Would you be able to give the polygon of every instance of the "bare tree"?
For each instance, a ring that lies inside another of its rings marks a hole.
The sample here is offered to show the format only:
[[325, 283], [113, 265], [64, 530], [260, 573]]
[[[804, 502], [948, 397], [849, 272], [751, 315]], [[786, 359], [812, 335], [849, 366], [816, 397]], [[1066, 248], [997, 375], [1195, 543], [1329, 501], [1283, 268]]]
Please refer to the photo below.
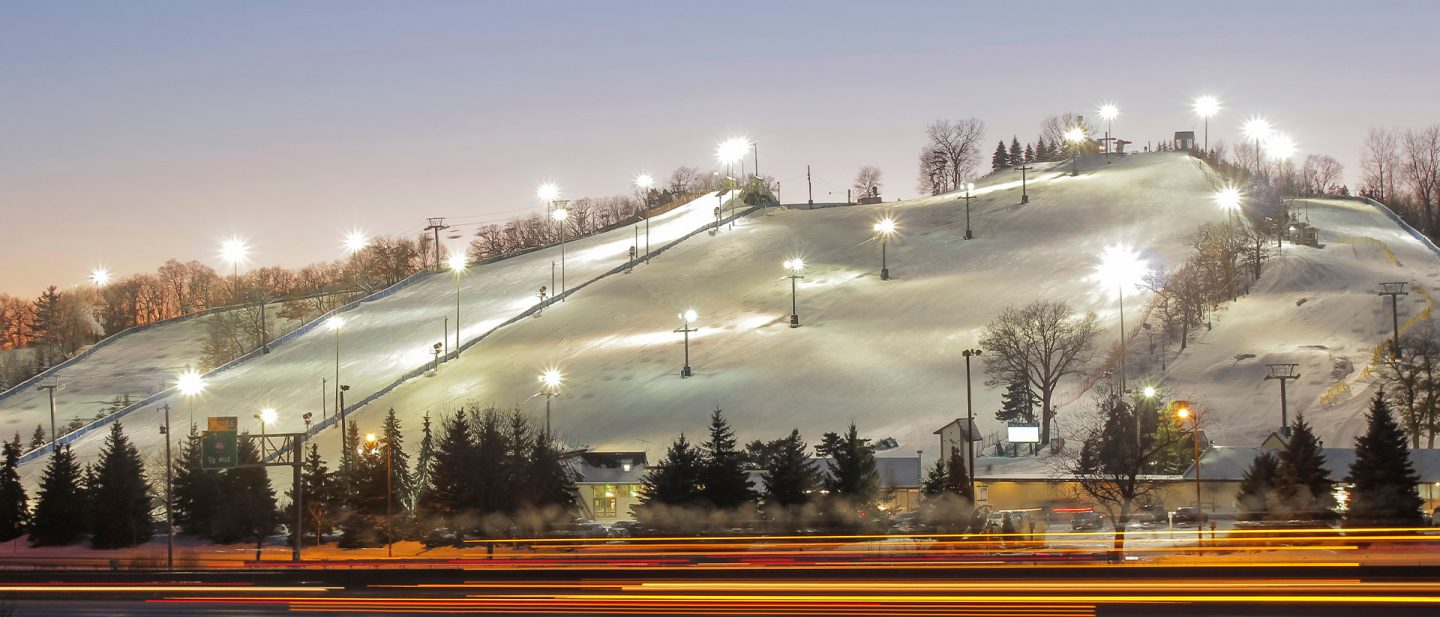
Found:
[[1343, 173], [1343, 166], [1339, 161], [1328, 155], [1310, 154], [1305, 159], [1302, 167], [1301, 176], [1307, 193], [1319, 195], [1326, 194], [1329, 190], [1339, 179]]
[[1065, 134], [1068, 130], [1077, 127], [1085, 128], [1087, 134], [1091, 133], [1084, 121], [1083, 116], [1073, 113], [1066, 113], [1059, 115], [1053, 115], [1046, 118], [1041, 125], [1041, 138], [1059, 148], [1066, 145]]
[[878, 196], [881, 183], [881, 170], [873, 166], [863, 166], [858, 172], [853, 187], [858, 197], [869, 197], [873, 193]]
[[1381, 201], [1394, 197], [1395, 175], [1400, 162], [1398, 139], [1395, 133], [1387, 129], [1371, 127], [1363, 145], [1361, 155], [1362, 183], [1374, 198]]
[[1050, 427], [1054, 414], [1053, 399], [1060, 382], [1067, 376], [1080, 373], [1093, 357], [1091, 345], [1098, 328], [1096, 315], [1092, 312], [1077, 316], [1065, 302], [1040, 300], [1021, 307], [1008, 307], [986, 326], [979, 343], [988, 353], [984, 356], [988, 386], [1006, 385], [1018, 381], [1028, 382], [1039, 397], [1041, 406], [1041, 443], [1050, 443]]
[[927, 144], [922, 150], [921, 172], [922, 182], [924, 178], [932, 176], [926, 163], [927, 159], [932, 159], [937, 155], [942, 155], [946, 168], [943, 192], [955, 189], [963, 179], [971, 177], [980, 159], [980, 143], [984, 136], [984, 122], [976, 118], [955, 121], [940, 119], [926, 127]]
[[1402, 160], [1401, 171], [1404, 182], [1421, 208], [1426, 234], [1433, 234], [1436, 230], [1434, 214], [1437, 193], [1440, 189], [1440, 125], [1433, 125], [1422, 129], [1406, 131], [1402, 141]]

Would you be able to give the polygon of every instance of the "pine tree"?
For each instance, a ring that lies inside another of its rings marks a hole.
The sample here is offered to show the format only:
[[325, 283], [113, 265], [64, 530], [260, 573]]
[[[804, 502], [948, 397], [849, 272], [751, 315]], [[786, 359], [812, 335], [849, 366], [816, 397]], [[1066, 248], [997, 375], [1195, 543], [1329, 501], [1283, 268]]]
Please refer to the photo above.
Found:
[[880, 498], [881, 486], [873, 450], [866, 440], [859, 438], [857, 426], [853, 422], [849, 427], [847, 434], [841, 438], [837, 448], [830, 452], [829, 471], [826, 485], [832, 495], [844, 497], [857, 507], [867, 507], [873, 505]]
[[69, 445], [61, 445], [51, 457], [43, 474], [39, 488], [36, 508], [33, 514], [30, 541], [33, 546], [68, 545], [77, 541], [88, 532], [88, 522], [85, 493], [81, 483], [81, 470]]
[[122, 425], [117, 422], [111, 424], [111, 430], [103, 447], [95, 469], [95, 477], [90, 487], [90, 527], [92, 531], [92, 547], [100, 549], [123, 548], [140, 544], [149, 540], [152, 534], [150, 486], [144, 474], [143, 464], [138, 450], [123, 433]]
[[37, 424], [29, 445], [29, 449], [33, 451], [46, 445], [48, 441], [46, 437], [46, 433], [42, 425]]
[[1272, 518], [1309, 520], [1333, 518], [1335, 502], [1332, 492], [1333, 482], [1324, 466], [1325, 458], [1320, 444], [1302, 415], [1297, 415], [1292, 428], [1292, 433], [1284, 449], [1280, 451], [1275, 494], [1276, 506], [1272, 511]]
[[709, 440], [703, 444], [704, 453], [700, 478], [701, 496], [713, 506], [723, 509], [732, 509], [754, 499], [753, 482], [749, 480], [743, 464], [743, 454], [736, 448], [737, 443], [734, 432], [722, 416], [721, 410], [717, 408], [712, 414]]
[[373, 442], [359, 441], [360, 447], [353, 460], [350, 490], [346, 497], [346, 515], [341, 525], [341, 536], [337, 546], [343, 548], [353, 548], [377, 546], [383, 542], [382, 524], [386, 508], [386, 472], [383, 446], [378, 439]]
[[531, 487], [529, 505], [539, 508], [559, 507], [564, 512], [573, 514], [579, 502], [578, 492], [575, 482], [575, 472], [565, 464], [555, 443], [541, 431], [533, 437], [534, 448], [530, 458], [529, 472], [526, 476]]
[[390, 408], [384, 421], [379, 447], [383, 458], [389, 456], [390, 481], [392, 505], [396, 513], [408, 509], [409, 496], [412, 492], [412, 480], [409, 470], [409, 459], [403, 448], [403, 437], [400, 424], [394, 409]]
[[946, 479], [944, 486], [946, 492], [961, 497], [967, 502], [973, 502], [974, 498], [969, 474], [961, 448], [953, 448], [947, 464]]
[[1009, 158], [1003, 140], [1000, 140], [992, 157], [992, 171], [999, 171], [1008, 167]]
[[428, 489], [421, 495], [420, 506], [426, 513], [449, 519], [470, 506], [472, 502], [471, 463], [474, 451], [473, 435], [464, 413], [456, 413], [443, 419], [441, 423], [441, 435], [437, 444]]
[[1421, 479], [1413, 467], [1404, 434], [1394, 419], [1381, 393], [1377, 393], [1367, 414], [1368, 425], [1366, 434], [1356, 438], [1355, 458], [1350, 467], [1346, 482], [1353, 484], [1350, 495], [1349, 509], [1344, 517], [1346, 526], [1417, 526], [1423, 523], [1420, 512], [1424, 502], [1415, 490]]
[[359, 428], [357, 422], [349, 421], [345, 429], [344, 443], [348, 446], [341, 449], [341, 465], [340, 469], [341, 489], [347, 496], [353, 489], [351, 485], [355, 469], [356, 452], [362, 447], [360, 440]]
[[1022, 149], [1017, 137], [1013, 135], [1007, 158], [1008, 162], [1011, 167], [1017, 167], [1022, 165], [1024, 161], [1024, 157]]
[[940, 497], [944, 495], [948, 481], [948, 468], [946, 461], [937, 458], [934, 465], [927, 474], [926, 478], [922, 481], [921, 492], [922, 496], [928, 500], [932, 500]]
[[1036, 159], [1036, 152], [1032, 144], [1026, 143], [1024, 153], [1024, 158], [1026, 163], [1033, 163]]
[[648, 471], [642, 481], [642, 507], [655, 504], [674, 505], [698, 505], [702, 500], [701, 490], [699, 485], [702, 468], [701, 453], [681, 434], [670, 446], [664, 459], [655, 467]]
[[31, 319], [29, 327], [34, 337], [32, 345], [45, 350], [40, 361], [47, 366], [54, 364], [53, 354], [58, 352], [62, 336], [60, 294], [55, 286], [49, 286], [33, 303]]
[[435, 446], [430, 417], [428, 412], [423, 417], [422, 436], [419, 446], [415, 470], [413, 475], [408, 507], [416, 508], [421, 496], [430, 490], [431, 472], [433, 467], [435, 454]]
[[28, 499], [23, 485], [18, 474], [18, 466], [21, 453], [20, 437], [17, 431], [14, 441], [3, 444], [3, 466], [0, 466], [0, 542], [14, 540], [22, 535], [29, 520]]
[[172, 495], [174, 500], [173, 509], [175, 524], [186, 533], [209, 538], [216, 514], [221, 504], [221, 474], [217, 471], [204, 469], [202, 465], [201, 437], [193, 424], [190, 433], [181, 446], [178, 458], [172, 462]]
[[1002, 422], [1021, 422], [1032, 423], [1036, 422], [1035, 409], [1036, 398], [1027, 380], [1022, 378], [1011, 381], [1002, 397], [1002, 405], [995, 415], [996, 419]]
[[[312, 443], [302, 465], [301, 480], [303, 491], [302, 517], [303, 522], [303, 533], [314, 534], [316, 547], [320, 545], [324, 534], [332, 529], [341, 509], [338, 479], [328, 469], [318, 450], [318, 446]], [[294, 502], [293, 489], [290, 495], [292, 505]]]
[[809, 501], [811, 492], [818, 486], [818, 471], [808, 455], [808, 448], [797, 429], [793, 429], [788, 437], [776, 441], [777, 446], [765, 464], [766, 471], [762, 477], [766, 486], [766, 499], [768, 503], [784, 507], [803, 505]]
[[[220, 506], [217, 510], [210, 538], [219, 543], [232, 543], [242, 540], [253, 540], [258, 544], [273, 532], [278, 518], [275, 494], [264, 467], [238, 467], [222, 471], [220, 486]], [[260, 462], [259, 453], [253, 441], [242, 435], [238, 441], [237, 459], [240, 464], [256, 463]]]
[[1238, 520], [1265, 520], [1269, 512], [1269, 506], [1277, 479], [1278, 467], [1278, 458], [1269, 451], [1258, 454], [1242, 477], [1236, 499], [1239, 506]]

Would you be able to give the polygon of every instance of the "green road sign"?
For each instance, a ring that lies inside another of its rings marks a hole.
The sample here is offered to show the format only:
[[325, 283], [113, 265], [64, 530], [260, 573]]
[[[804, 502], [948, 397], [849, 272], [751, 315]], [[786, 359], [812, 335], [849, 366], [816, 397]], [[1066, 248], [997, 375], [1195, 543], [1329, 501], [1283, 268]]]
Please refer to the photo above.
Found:
[[235, 468], [238, 463], [238, 452], [237, 417], [221, 417], [219, 418], [209, 418], [208, 426], [211, 430], [204, 432], [202, 436], [202, 468], [207, 469], [226, 469]]

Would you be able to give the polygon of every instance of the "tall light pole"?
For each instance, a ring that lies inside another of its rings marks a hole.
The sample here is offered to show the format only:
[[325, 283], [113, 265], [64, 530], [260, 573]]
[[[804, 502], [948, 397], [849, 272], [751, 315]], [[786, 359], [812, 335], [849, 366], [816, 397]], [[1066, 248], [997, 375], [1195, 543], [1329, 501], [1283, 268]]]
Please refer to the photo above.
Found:
[[1081, 126], [1076, 126], [1071, 128], [1064, 133], [1064, 139], [1071, 144], [1072, 156], [1072, 176], [1078, 176], [1078, 167], [1077, 158], [1079, 149], [1082, 143], [1088, 139], [1085, 129]]
[[679, 314], [679, 316], [682, 320], [682, 327], [674, 331], [684, 333], [684, 365], [682, 366], [681, 375], [682, 379], [692, 376], [692, 370], [690, 365], [688, 345], [689, 338], [689, 334], [698, 330], [698, 328], [692, 328], [691, 325], [697, 318], [697, 312], [691, 309]]
[[264, 461], [265, 455], [265, 440], [267, 425], [272, 424], [277, 420], [277, 413], [275, 409], [267, 407], [262, 409], [259, 413], [255, 414], [254, 418], [259, 421], [261, 438], [260, 443], [260, 459]]
[[1289, 431], [1288, 414], [1288, 399], [1286, 387], [1287, 381], [1297, 379], [1301, 376], [1298, 371], [1298, 364], [1292, 363], [1274, 363], [1266, 365], [1269, 373], [1264, 380], [1279, 380], [1281, 388], [1282, 435], [1288, 436]]
[[194, 404], [193, 399], [203, 391], [205, 387], [205, 383], [202, 376], [198, 372], [193, 369], [189, 369], [178, 377], [177, 386], [182, 395], [186, 396], [191, 428], [196, 426], [194, 414]]
[[551, 400], [558, 392], [563, 380], [560, 370], [551, 368], [544, 371], [539, 378], [543, 392], [546, 398], [545, 437], [548, 443], [551, 437]]
[[[1017, 168], [1022, 174], [1022, 198], [1020, 203], [1023, 205], [1029, 203], [1028, 190], [1028, 176], [1027, 172], [1035, 168], [1031, 166], [1023, 163]], [[973, 183], [971, 183], [969, 187], [973, 187]]]
[[648, 174], [640, 174], [635, 179], [635, 185], [641, 193], [642, 197], [643, 217], [645, 221], [645, 262], [648, 264], [650, 260], [650, 232], [649, 227], [651, 190], [654, 185], [654, 179]]
[[1105, 144], [1106, 142], [1105, 152], [1107, 160], [1110, 158], [1112, 137], [1111, 132], [1114, 118], [1118, 116], [1119, 111], [1116, 105], [1106, 103], [1099, 108], [1099, 116], [1106, 121]]
[[[965, 201], [966, 223], [966, 228], [964, 236], [965, 240], [973, 239], [973, 234], [971, 226], [970, 207], [970, 203], [973, 198], [972, 194], [975, 185], [972, 181], [965, 184], [965, 192], [962, 197]], [[1024, 190], [1022, 189], [1022, 200]], [[1022, 170], [1022, 176], [1025, 174]], [[1022, 178], [1022, 187], [1024, 183]]]
[[1186, 404], [1182, 402], [1177, 406], [1176, 414], [1182, 421], [1188, 418], [1191, 423], [1194, 448], [1195, 494], [1196, 502], [1196, 515], [1197, 547], [1203, 540], [1203, 531], [1202, 522], [1203, 518], [1201, 472], [1201, 455], [1198, 424], [1200, 419], [1200, 414], [1198, 410], [1193, 410]]
[[159, 409], [162, 411], [164, 424], [160, 427], [160, 433], [165, 436], [165, 506], [167, 529], [167, 570], [174, 570], [174, 536], [175, 538], [173, 511], [173, 473], [171, 461], [171, 439], [170, 408], [167, 402]]
[[455, 349], [454, 358], [458, 358], [461, 348], [461, 319], [460, 312], [461, 308], [460, 283], [461, 277], [467, 268], [467, 264], [464, 255], [456, 254], [449, 257], [448, 264], [454, 276], [455, 282]]
[[[892, 218], [887, 217], [873, 224], [873, 230], [881, 242], [882, 254], [882, 259], [881, 280], [889, 280], [889, 275], [887, 257], [887, 247], [888, 241], [896, 232], [896, 224]], [[968, 201], [967, 203], [967, 213], [968, 211]]]
[[[238, 266], [248, 261], [249, 248], [245, 241], [237, 237], [233, 237], [222, 242], [220, 253], [223, 260], [229, 263], [232, 267], [233, 285], [238, 293], [240, 283], [238, 276]], [[269, 353], [267, 328], [265, 311], [267, 298], [261, 281], [257, 279], [257, 290], [260, 294], [259, 305], [260, 314], [259, 319], [259, 336], [261, 353]]]
[[1272, 133], [1272, 128], [1269, 122], [1262, 117], [1253, 117], [1245, 122], [1242, 128], [1242, 131], [1246, 138], [1253, 141], [1256, 167], [1256, 175], [1260, 174], [1263, 168], [1261, 153], [1261, 142], [1269, 138]]
[[[738, 183], [733, 172], [733, 167], [736, 162], [741, 162], [749, 150], [751, 145], [748, 139], [744, 137], [734, 137], [721, 142], [716, 149], [716, 157], [721, 164], [726, 166], [727, 174], [736, 185], [731, 187], [738, 195]], [[732, 215], [734, 214], [736, 193], [730, 196], [732, 205]], [[729, 225], [733, 230], [734, 222], [733, 215]]]
[[970, 474], [968, 480], [972, 501], [975, 497], [974, 446], [974, 438], [973, 403], [971, 377], [971, 358], [981, 356], [982, 350], [977, 348], [963, 350], [961, 355], [965, 358], [966, 370], [966, 394], [967, 416], [966, 439], [967, 472]]
[[1408, 283], [1404, 282], [1381, 282], [1378, 295], [1383, 296], [1387, 296], [1391, 297], [1392, 319], [1393, 334], [1392, 341], [1392, 359], [1399, 359], [1401, 355], [1401, 351], [1398, 336], [1398, 295], [1408, 295], [1406, 288]]
[[782, 265], [790, 273], [785, 276], [790, 279], [792, 284], [792, 312], [790, 316], [790, 328], [798, 328], [800, 325], [797, 308], [797, 280], [804, 277], [804, 269], [805, 265], [803, 259], [797, 257], [785, 260]]
[[52, 382], [40, 385], [36, 387], [36, 391], [43, 390], [48, 391], [49, 406], [50, 412], [50, 441], [52, 449], [52, 456], [54, 456], [58, 450], [58, 437], [55, 417], [56, 413], [55, 392], [60, 386], [57, 380]]
[[1126, 392], [1126, 375], [1127, 353], [1125, 341], [1124, 312], [1124, 293], [1127, 288], [1134, 288], [1141, 282], [1148, 268], [1145, 260], [1141, 259], [1136, 252], [1129, 248], [1117, 245], [1111, 245], [1102, 253], [1100, 262], [1095, 274], [1095, 279], [1106, 289], [1114, 289], [1117, 295], [1119, 311], [1120, 335], [1120, 393]]
[[89, 280], [96, 287], [102, 289], [108, 285], [112, 277], [107, 268], [102, 266], [94, 268], [91, 272]]
[[1196, 115], [1202, 118], [1204, 122], [1204, 146], [1207, 157], [1209, 155], [1208, 142], [1208, 122], [1209, 118], [1217, 114], [1220, 109], [1220, 102], [1216, 97], [1207, 95], [1196, 99], [1193, 105]]
[[565, 252], [566, 229], [569, 213], [567, 208], [568, 200], [560, 200], [555, 202], [555, 207], [551, 212], [551, 218], [560, 227], [560, 285], [559, 292], [563, 300], [566, 287], [565, 282], [565, 265], [566, 261]]

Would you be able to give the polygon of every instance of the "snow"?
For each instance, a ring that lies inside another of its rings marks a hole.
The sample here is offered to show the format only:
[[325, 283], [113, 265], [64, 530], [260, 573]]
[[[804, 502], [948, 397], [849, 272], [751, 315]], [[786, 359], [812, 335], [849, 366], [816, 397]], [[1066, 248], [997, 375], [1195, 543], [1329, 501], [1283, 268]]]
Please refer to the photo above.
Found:
[[[413, 447], [424, 415], [444, 415], [471, 401], [521, 410], [543, 423], [544, 397], [537, 397], [537, 376], [548, 367], [562, 370], [565, 384], [553, 402], [553, 426], [571, 444], [605, 450], [642, 450], [657, 460], [677, 433], [700, 434], [714, 408], [723, 408], [742, 441], [778, 438], [797, 426], [811, 444], [854, 421], [869, 439], [895, 438], [901, 446], [885, 454], [938, 451], [933, 430], [966, 413], [963, 349], [975, 346], [983, 326], [1004, 308], [1042, 298], [1065, 300], [1078, 310], [1094, 310], [1102, 320], [1101, 349], [1108, 349], [1119, 335], [1114, 294], [1090, 280], [1102, 252], [1111, 244], [1132, 245], [1153, 267], [1179, 265], [1187, 256], [1184, 239], [1199, 224], [1226, 220], [1211, 199], [1219, 184], [1198, 161], [1178, 153], [1151, 153], [1112, 159], [1088, 156], [1072, 179], [1068, 160], [1030, 173], [1031, 204], [1019, 205], [1018, 172], [984, 178], [970, 207], [976, 239], [964, 241], [965, 205], [955, 194], [874, 205], [808, 210], [766, 209], [712, 234], [699, 233], [629, 273], [604, 277], [534, 317], [498, 329], [432, 375], [410, 379], [351, 415], [363, 431], [376, 429], [391, 407], [400, 415]], [[1173, 345], [1164, 375], [1138, 327], [1147, 309], [1147, 293], [1126, 293], [1130, 383], [1155, 383], [1169, 395], [1202, 403], [1212, 439], [1226, 445], [1253, 446], [1279, 426], [1278, 385], [1263, 380], [1265, 362], [1299, 362], [1303, 379], [1291, 384], [1290, 414], [1304, 411], [1329, 445], [1344, 446], [1362, 428], [1359, 412], [1373, 384], [1360, 379], [1375, 349], [1389, 334], [1389, 306], [1372, 293], [1378, 281], [1411, 280], [1424, 287], [1440, 273], [1440, 258], [1378, 209], [1357, 200], [1304, 201], [1324, 248], [1287, 246], [1246, 296], [1215, 315], [1213, 331], [1200, 328], [1188, 349], [1177, 357]], [[353, 386], [346, 399], [356, 402], [428, 361], [443, 318], [454, 313], [454, 280], [445, 272], [349, 312], [342, 336], [342, 381]], [[321, 418], [321, 378], [334, 378], [334, 334], [319, 329], [218, 377], [195, 402], [195, 416], [238, 415], [242, 429], [258, 430], [252, 415], [263, 405], [274, 405], [282, 416], [270, 432], [298, 431], [306, 410]], [[473, 339], [531, 306], [560, 251], [553, 248], [474, 268], [461, 279], [466, 339]], [[628, 227], [567, 244], [570, 287], [620, 265], [634, 236]], [[652, 246], [681, 237], [712, 220], [712, 194], [652, 221]], [[1091, 408], [1093, 375], [1061, 386], [1057, 424], [1063, 435]], [[986, 435], [1004, 430], [994, 417], [1003, 388], [988, 388], [979, 364], [975, 367], [975, 418]], [[871, 224], [886, 214], [896, 218], [900, 234], [888, 246], [891, 281], [879, 281], [879, 248], [870, 237]], [[789, 329], [790, 286], [779, 263], [799, 255], [808, 266], [797, 290], [801, 328]], [[689, 342], [694, 377], [683, 380], [679, 312], [693, 308], [700, 314]], [[159, 447], [152, 414], [136, 412], [123, 420], [143, 448]], [[0, 400], [0, 415], [33, 427], [34, 415]], [[1429, 304], [1425, 295], [1402, 296], [1402, 322]], [[326, 429], [319, 437], [323, 453], [334, 460], [339, 431]], [[76, 446], [82, 459], [94, 455], [104, 434], [95, 434]], [[1332, 378], [1332, 369], [1341, 358], [1354, 364], [1353, 373]], [[29, 464], [24, 475], [33, 480], [41, 465]]]

